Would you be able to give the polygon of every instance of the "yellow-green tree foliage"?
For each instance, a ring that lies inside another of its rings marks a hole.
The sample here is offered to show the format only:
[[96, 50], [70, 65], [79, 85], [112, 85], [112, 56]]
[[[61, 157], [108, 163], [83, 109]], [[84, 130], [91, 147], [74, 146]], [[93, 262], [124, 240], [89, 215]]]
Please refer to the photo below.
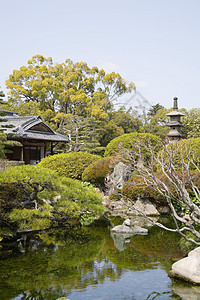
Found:
[[134, 83], [128, 83], [117, 73], [106, 74], [103, 69], [100, 70], [96, 67], [89, 68], [86, 62], [79, 62], [75, 63], [68, 58], [64, 63], [54, 64], [52, 58], [46, 58], [41, 55], [32, 56], [32, 59], [28, 61], [28, 66], [24, 66], [19, 69], [13, 71], [6, 83], [7, 87], [10, 91], [11, 96], [18, 97], [26, 102], [29, 101], [33, 101], [40, 104], [40, 109], [44, 110], [49, 109], [54, 112], [61, 111], [59, 112], [70, 113], [84, 116], [105, 117], [107, 116], [107, 112], [112, 106], [112, 102], [125, 93], [129, 93], [135, 89]]

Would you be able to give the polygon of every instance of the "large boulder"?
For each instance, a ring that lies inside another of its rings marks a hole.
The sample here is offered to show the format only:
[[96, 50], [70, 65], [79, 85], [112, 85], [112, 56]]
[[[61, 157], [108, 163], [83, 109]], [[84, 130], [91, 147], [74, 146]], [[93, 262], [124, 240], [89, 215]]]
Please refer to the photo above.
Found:
[[176, 262], [172, 265], [172, 269], [170, 273], [169, 274], [170, 277], [174, 277], [177, 278], [200, 285], [200, 247], [199, 247], [189, 252], [188, 257], [182, 259]]
[[124, 225], [119, 225], [112, 228], [111, 231], [117, 233], [127, 234], [131, 235], [138, 234], [148, 234], [148, 230], [144, 228], [137, 226], [129, 226], [122, 224]]
[[[154, 225], [152, 222], [151, 222], [146, 218], [142, 216], [138, 216], [140, 215], [136, 216], [132, 216], [131, 218], [127, 219], [123, 222], [123, 225], [130, 226], [134, 226], [136, 225], [142, 227], [148, 228]], [[152, 216], [151, 219], [155, 222], [157, 222], [159, 218], [159, 216]]]
[[151, 216], [153, 215], [157, 216], [160, 215], [160, 214], [156, 208], [157, 207], [153, 204], [147, 199], [138, 199], [134, 205], [133, 206], [132, 210], [132, 214], [139, 215], [140, 215], [140, 211], [141, 212], [147, 216]]
[[119, 162], [115, 167], [113, 173], [110, 174], [106, 179], [107, 184], [109, 187], [109, 193], [112, 193], [119, 189], [122, 189], [124, 183], [130, 179], [132, 174], [130, 167], [125, 164], [121, 162]]

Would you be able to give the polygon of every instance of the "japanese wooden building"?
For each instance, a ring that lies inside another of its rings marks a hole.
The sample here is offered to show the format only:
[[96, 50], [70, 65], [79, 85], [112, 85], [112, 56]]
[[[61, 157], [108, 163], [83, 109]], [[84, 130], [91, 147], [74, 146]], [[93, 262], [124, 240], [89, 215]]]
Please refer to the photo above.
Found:
[[40, 116], [21, 116], [17, 113], [9, 112], [4, 111], [4, 115], [1, 119], [1, 124], [0, 122], [1, 129], [7, 136], [8, 141], [9, 140], [14, 142], [9, 144], [6, 155], [9, 160], [23, 161], [27, 164], [34, 164], [39, 161], [47, 155], [47, 144], [50, 143], [51, 147], [51, 152], [53, 152], [53, 148], [56, 144], [61, 142], [65, 142], [65, 143], [69, 141], [67, 137], [55, 132], [44, 122], [42, 120]]

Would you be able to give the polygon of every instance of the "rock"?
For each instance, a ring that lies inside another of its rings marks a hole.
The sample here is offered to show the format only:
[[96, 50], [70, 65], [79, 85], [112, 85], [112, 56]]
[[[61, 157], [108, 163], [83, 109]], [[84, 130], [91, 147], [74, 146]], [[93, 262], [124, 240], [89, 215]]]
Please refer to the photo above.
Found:
[[170, 277], [173, 277], [181, 279], [186, 281], [191, 282], [195, 284], [200, 284], [200, 247], [197, 248], [189, 252], [188, 257], [182, 259], [176, 262], [172, 265], [172, 270], [169, 274]]
[[[145, 228], [153, 226], [153, 223], [149, 221], [148, 220], [148, 219], [142, 216], [133, 216], [129, 218], [130, 219], [125, 220], [123, 224], [129, 226], [134, 226], [136, 225], [141, 227], [145, 227]], [[159, 216], [151, 216], [151, 219], [155, 222], [157, 222], [159, 218]], [[129, 224], [131, 225], [128, 225]]]
[[169, 213], [170, 211], [169, 207], [167, 206], [162, 206], [161, 208], [160, 206], [159, 212], [161, 215], [165, 215]]
[[189, 215], [187, 214], [186, 213], [183, 217], [183, 219], [184, 219], [188, 222], [192, 224], [193, 222], [193, 221]]
[[125, 225], [119, 225], [114, 227], [110, 230], [113, 232], [118, 233], [122, 233], [131, 235], [138, 234], [148, 234], [148, 230], [144, 228], [137, 226], [133, 226], [129, 227]]
[[122, 189], [123, 186], [125, 182], [129, 180], [132, 174], [130, 167], [125, 164], [121, 162], [119, 162], [115, 167], [113, 173], [106, 178], [107, 183], [109, 183], [110, 190], [109, 193], [112, 193], [118, 189]]
[[[141, 214], [138, 211], [141, 211], [143, 213], [148, 216], [153, 215], [160, 215], [154, 204], [153, 204], [147, 199], [138, 199], [134, 205], [133, 206], [133, 213], [135, 213], [135, 215], [139, 215]], [[135, 209], [139, 210], [137, 211], [135, 210]]]
[[132, 223], [130, 219], [126, 219], [123, 223], [123, 225], [130, 226], [132, 226]]

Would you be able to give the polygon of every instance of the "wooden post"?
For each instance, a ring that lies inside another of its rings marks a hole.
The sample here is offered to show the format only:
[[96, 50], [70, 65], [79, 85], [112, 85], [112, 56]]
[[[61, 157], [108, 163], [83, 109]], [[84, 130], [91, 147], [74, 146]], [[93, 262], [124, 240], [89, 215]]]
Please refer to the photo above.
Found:
[[45, 141], [44, 150], [44, 157], [48, 156], [47, 155], [47, 143]]
[[51, 155], [55, 154], [53, 152], [53, 142], [51, 142]]
[[24, 159], [24, 146], [22, 146], [21, 149], [21, 154], [20, 161], [23, 161]]

